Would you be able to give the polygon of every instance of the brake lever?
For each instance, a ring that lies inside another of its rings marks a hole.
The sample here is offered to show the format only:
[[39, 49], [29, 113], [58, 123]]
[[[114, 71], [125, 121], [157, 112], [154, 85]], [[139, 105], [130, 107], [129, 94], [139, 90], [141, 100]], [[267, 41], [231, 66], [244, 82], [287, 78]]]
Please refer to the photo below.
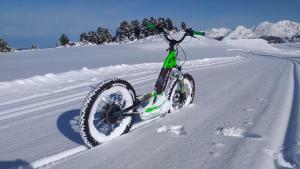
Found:
[[185, 33], [186, 32], [188, 36], [194, 37], [192, 28], [187, 28], [189, 29], [185, 29]]
[[158, 32], [162, 33], [165, 32], [163, 28], [164, 27], [159, 27], [157, 28]]

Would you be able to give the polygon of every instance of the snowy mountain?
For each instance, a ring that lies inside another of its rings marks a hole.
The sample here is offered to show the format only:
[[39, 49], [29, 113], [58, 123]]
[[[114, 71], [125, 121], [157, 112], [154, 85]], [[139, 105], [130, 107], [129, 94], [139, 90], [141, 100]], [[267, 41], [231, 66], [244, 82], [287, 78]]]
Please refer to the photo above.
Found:
[[274, 36], [284, 38], [293, 36], [300, 33], [300, 23], [290, 21], [286, 20], [283, 20], [276, 23], [271, 23], [266, 21], [258, 25], [254, 30], [255, 34], [258, 36]]
[[228, 39], [246, 39], [261, 38], [266, 40], [270, 43], [296, 42], [299, 41], [300, 29], [300, 23], [287, 20], [283, 20], [275, 23], [272, 23], [268, 21], [265, 21], [261, 23], [255, 27], [251, 28], [248, 28], [244, 26], [237, 26], [234, 30], [230, 30], [226, 28], [215, 28], [208, 30], [207, 31], [208, 36], [209, 36], [217, 40]]
[[244, 26], [238, 26], [225, 37], [227, 39], [251, 39], [255, 37], [255, 35], [252, 29], [249, 29]]
[[225, 28], [213, 28], [211, 29], [206, 31], [209, 37], [219, 40], [221, 40], [232, 30]]
[[272, 23], [267, 21], [260, 23], [254, 30], [255, 34], [258, 36], [264, 36], [269, 35], [270, 28], [272, 25]]

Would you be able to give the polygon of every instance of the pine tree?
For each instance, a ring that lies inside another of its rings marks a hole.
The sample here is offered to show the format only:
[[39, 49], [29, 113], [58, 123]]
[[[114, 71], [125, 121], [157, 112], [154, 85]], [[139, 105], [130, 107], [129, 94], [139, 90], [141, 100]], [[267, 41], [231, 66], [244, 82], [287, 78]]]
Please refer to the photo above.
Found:
[[68, 37], [64, 34], [63, 33], [59, 39], [60, 45], [63, 46], [67, 46], [68, 45], [70, 41]]
[[104, 32], [104, 28], [98, 27], [97, 32], [96, 31], [97, 40], [96, 44], [104, 44], [102, 43], [106, 42], [106, 37]]
[[112, 35], [108, 29], [106, 27], [104, 31], [106, 38], [106, 42], [109, 43], [113, 41]]
[[166, 21], [166, 29], [170, 31], [173, 30], [174, 30], [174, 26], [172, 20], [169, 18], [167, 18]]
[[87, 40], [88, 42], [92, 42], [91, 38], [92, 40], [92, 31], [89, 31], [87, 35]]
[[141, 37], [144, 37], [142, 38], [147, 37], [149, 36], [149, 32], [148, 28], [149, 20], [148, 18], [144, 18], [142, 21], [141, 28]]
[[31, 45], [31, 49], [37, 49], [37, 46], [33, 44]]
[[97, 35], [98, 39], [97, 44], [102, 44], [108, 42], [112, 42], [112, 37], [109, 31], [107, 30], [109, 29], [99, 27], [97, 30]]
[[89, 39], [91, 43], [97, 44], [98, 40], [98, 36], [97, 36], [96, 32], [92, 31], [88, 32], [90, 33], [90, 39]]
[[123, 34], [121, 29], [119, 26], [116, 31], [116, 34], [114, 38], [116, 42], [120, 42], [124, 40]]
[[130, 26], [127, 21], [122, 21], [116, 32], [116, 40], [119, 42], [123, 41], [127, 41], [130, 40], [132, 30], [131, 32], [131, 30]]
[[7, 52], [11, 51], [11, 49], [7, 43], [7, 42], [0, 38], [0, 52]]
[[158, 26], [165, 28], [166, 28], [166, 22], [165, 18], [163, 18], [159, 17], [158, 20], [158, 24], [157, 22]]
[[187, 27], [185, 22], [181, 22], [181, 29], [183, 30], [187, 29], [185, 28]]
[[88, 40], [89, 42], [88, 37], [86, 33], [82, 33], [81, 35], [80, 33], [80, 42], [88, 42]]
[[131, 22], [131, 26], [130, 24], [131, 28], [131, 32], [132, 30], [131, 36], [133, 36], [135, 40], [136, 39], [141, 39], [141, 26], [139, 21], [138, 20], [134, 20], [132, 21]]

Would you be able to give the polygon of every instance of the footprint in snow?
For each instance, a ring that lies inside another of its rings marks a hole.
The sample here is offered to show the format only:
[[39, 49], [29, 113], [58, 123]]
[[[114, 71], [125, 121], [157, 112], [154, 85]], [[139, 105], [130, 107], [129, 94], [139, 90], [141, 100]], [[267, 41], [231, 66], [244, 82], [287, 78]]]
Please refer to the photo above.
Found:
[[267, 102], [267, 100], [263, 98], [259, 98], [255, 100], [258, 100], [256, 101]]
[[212, 143], [213, 147], [223, 147], [225, 145], [222, 143], [218, 143], [214, 142]]
[[249, 112], [251, 112], [256, 111], [254, 109], [250, 108], [245, 108], [242, 110]]
[[99, 80], [97, 79], [99, 78], [93, 77], [95, 78], [90, 79], [90, 81], [94, 82]]
[[[222, 143], [213, 142], [212, 145], [214, 150], [216, 148], [218, 151], [218, 149], [223, 147], [225, 145]], [[209, 154], [213, 157], [217, 157], [221, 155], [221, 153], [220, 152], [213, 150], [214, 151], [210, 151]]]
[[246, 130], [241, 128], [233, 127], [219, 127], [216, 129], [216, 133], [222, 135], [230, 137], [238, 137], [240, 138], [245, 137]]
[[0, 129], [7, 129], [9, 127], [7, 126], [0, 126]]
[[220, 156], [220, 153], [216, 152], [209, 152], [209, 153], [212, 157], [216, 157]]
[[284, 154], [283, 156], [282, 150], [276, 151], [269, 149], [263, 149], [263, 152], [268, 155], [272, 158], [273, 158], [274, 162], [275, 162], [276, 168], [280, 168], [284, 169], [283, 168], [287, 169], [291, 168], [291, 169], [295, 168], [295, 166], [284, 159]]
[[185, 135], [187, 134], [182, 125], [172, 125], [166, 126], [168, 125], [164, 125], [162, 126], [157, 129], [157, 133], [172, 133], [176, 135]]
[[249, 120], [250, 121], [244, 121], [243, 124], [248, 125], [253, 125], [253, 122]]
[[74, 82], [76, 80], [70, 79], [66, 81], [69, 83]]
[[235, 127], [219, 127], [216, 129], [216, 133], [224, 136], [230, 137], [245, 138], [245, 137], [248, 138], [258, 139], [262, 137], [258, 134], [254, 133], [250, 133], [245, 130], [246, 129]]

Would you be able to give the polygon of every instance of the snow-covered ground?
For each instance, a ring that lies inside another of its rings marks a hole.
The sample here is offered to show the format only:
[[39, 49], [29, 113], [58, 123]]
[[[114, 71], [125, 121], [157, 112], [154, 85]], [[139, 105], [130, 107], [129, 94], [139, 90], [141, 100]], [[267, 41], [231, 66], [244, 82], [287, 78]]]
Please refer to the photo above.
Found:
[[161, 40], [157, 38], [151, 38], [142, 42], [99, 46], [83, 46], [8, 53], [0, 53], [0, 168], [49, 168], [68, 169], [125, 168], [202, 168], [234, 169], [299, 168], [300, 164], [299, 132], [300, 126], [299, 94], [300, 62], [300, 44], [292, 44], [270, 45], [262, 40], [227, 40], [219, 42], [203, 38], [199, 39], [186, 40], [182, 45], [187, 54], [187, 61], [183, 68], [184, 72], [189, 72], [194, 77], [196, 84], [195, 102], [190, 106], [161, 118], [157, 118], [146, 121], [136, 121], [131, 132], [116, 139], [91, 149], [86, 148], [78, 132], [78, 119], [80, 106], [90, 87], [98, 82], [110, 77], [118, 77], [129, 81], [140, 95], [151, 90], [160, 70], [161, 63], [167, 53], [166, 49], [167, 45]]

